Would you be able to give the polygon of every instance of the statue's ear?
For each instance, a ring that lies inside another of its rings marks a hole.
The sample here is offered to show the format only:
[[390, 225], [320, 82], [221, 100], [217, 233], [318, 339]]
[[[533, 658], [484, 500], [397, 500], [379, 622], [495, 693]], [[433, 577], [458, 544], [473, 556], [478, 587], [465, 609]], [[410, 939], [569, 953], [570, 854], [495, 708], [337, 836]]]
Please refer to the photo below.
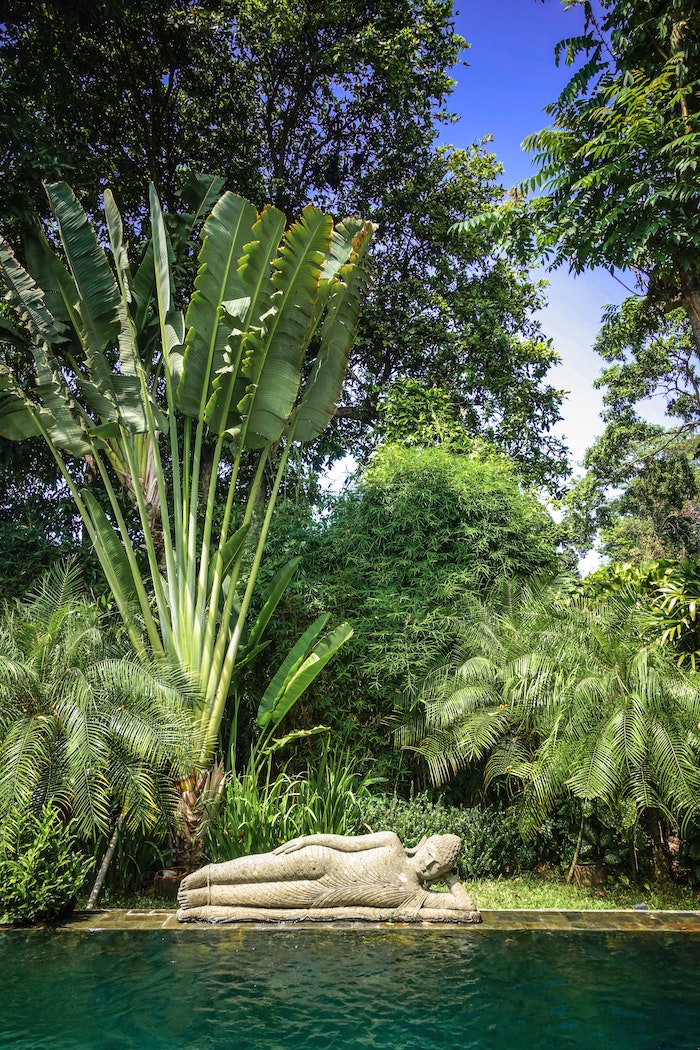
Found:
[[423, 836], [419, 842], [415, 846], [410, 848], [406, 848], [405, 852], [407, 856], [411, 857], [415, 855], [415, 854], [427, 840], [427, 836]]

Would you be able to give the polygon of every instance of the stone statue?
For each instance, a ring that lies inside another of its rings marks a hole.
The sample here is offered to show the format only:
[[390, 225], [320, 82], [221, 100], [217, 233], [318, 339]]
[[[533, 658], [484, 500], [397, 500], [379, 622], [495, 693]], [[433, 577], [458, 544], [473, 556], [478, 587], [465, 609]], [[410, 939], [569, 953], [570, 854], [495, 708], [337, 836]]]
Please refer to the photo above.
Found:
[[[185, 877], [180, 886], [178, 920], [217, 922], [344, 919], [411, 922], [428, 921], [480, 923], [481, 917], [469, 895], [452, 873], [462, 841], [455, 835], [434, 835], [408, 850], [392, 831], [358, 836], [322, 834], [295, 838], [271, 852], [206, 866]], [[425, 886], [442, 879], [449, 892], [435, 892]]]

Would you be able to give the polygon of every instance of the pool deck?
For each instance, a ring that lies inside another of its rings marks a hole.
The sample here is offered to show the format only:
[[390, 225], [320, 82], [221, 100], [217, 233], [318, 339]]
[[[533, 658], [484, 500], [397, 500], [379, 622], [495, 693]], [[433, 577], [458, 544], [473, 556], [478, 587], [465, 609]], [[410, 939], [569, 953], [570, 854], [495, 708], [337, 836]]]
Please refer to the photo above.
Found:
[[272, 924], [252, 923], [240, 924], [178, 923], [175, 910], [102, 910], [75, 912], [70, 919], [60, 924], [59, 929], [76, 932], [94, 932], [104, 930], [178, 930], [183, 931], [208, 929], [229, 930], [233, 928], [268, 928], [330, 927], [337, 926], [366, 929], [372, 925], [384, 929], [394, 926], [435, 926], [439, 928], [458, 929], [474, 934], [491, 931], [514, 932], [526, 930], [562, 931], [700, 933], [700, 911], [602, 910], [519, 909], [515, 910], [481, 910], [483, 922], [477, 925], [438, 924], [370, 923], [345, 922], [337, 923], [317, 922], [301, 923], [283, 922]]

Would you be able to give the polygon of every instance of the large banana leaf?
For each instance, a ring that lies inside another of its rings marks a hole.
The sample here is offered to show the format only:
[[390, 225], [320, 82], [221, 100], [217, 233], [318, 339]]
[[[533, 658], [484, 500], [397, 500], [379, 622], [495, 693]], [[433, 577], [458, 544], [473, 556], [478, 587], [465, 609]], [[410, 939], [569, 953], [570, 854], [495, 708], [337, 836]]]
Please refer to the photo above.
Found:
[[63, 330], [47, 307], [43, 291], [17, 260], [10, 246], [0, 234], [0, 269], [9, 299], [15, 306], [34, 339], [53, 343], [61, 340]]
[[270, 682], [259, 704], [257, 715], [257, 722], [259, 727], [265, 729], [269, 724], [276, 705], [284, 693], [286, 687], [300, 667], [328, 621], [330, 614], [326, 613], [320, 615], [306, 630], [292, 648]]
[[258, 710], [257, 721], [260, 728], [275, 727], [279, 724], [339, 648], [353, 636], [353, 629], [344, 622], [309, 650], [314, 639], [319, 635], [328, 619], [328, 615], [324, 614], [315, 621], [298, 642], [266, 690]]
[[374, 230], [372, 223], [362, 223], [355, 233], [355, 224], [345, 223], [337, 229], [348, 235], [345, 244], [349, 261], [341, 266], [332, 285], [320, 334], [320, 348], [309, 378], [303, 391], [296, 417], [293, 438], [301, 442], [309, 442], [316, 439], [324, 430], [335, 412], [347, 368], [349, 354], [355, 337], [362, 299], [366, 292], [367, 278], [363, 264]]
[[104, 511], [89, 489], [83, 489], [81, 495], [96, 538], [96, 546], [101, 547], [105, 557], [100, 560], [109, 567], [108, 582], [121, 608], [127, 608], [131, 604], [135, 604], [138, 596], [138, 585], [126, 554], [122, 539], [107, 518]]
[[64, 183], [46, 184], [46, 192], [58, 225], [60, 235], [79, 296], [79, 310], [83, 326], [86, 350], [91, 356], [102, 351], [117, 338], [120, 327], [118, 313], [120, 298], [107, 258], [85, 213], [68, 186]]
[[[74, 281], [82, 330], [78, 334], [83, 345], [90, 381], [83, 380], [83, 392], [92, 412], [96, 413], [103, 422], [119, 419], [127, 431], [143, 433], [148, 427], [141, 384], [137, 374], [136, 349], [125, 303], [103, 250], [86, 215], [69, 188], [62, 182], [45, 187], [55, 215]], [[121, 221], [110, 194], [105, 194], [108, 222], [121, 282], [127, 281], [124, 295], [128, 286], [128, 269], [121, 231]], [[115, 343], [119, 345], [120, 372], [114, 372], [104, 351]]]
[[302, 560], [301, 556], [297, 556], [289, 561], [275, 576], [268, 590], [264, 596], [262, 608], [250, 630], [246, 645], [246, 650], [259, 645], [272, 616], [285, 592], [288, 585]]
[[186, 317], [187, 334], [182, 373], [176, 393], [178, 407], [186, 415], [196, 418], [201, 418], [210, 395], [212, 380], [225, 365], [224, 355], [229, 332], [228, 327], [221, 323], [221, 309], [223, 301], [240, 298], [243, 292], [238, 272], [238, 264], [245, 244], [251, 240], [253, 227], [257, 219], [257, 211], [247, 200], [228, 192], [218, 202], [204, 226], [202, 247], [199, 258], [200, 263], [193, 296]]
[[332, 219], [313, 207], [306, 207], [301, 220], [288, 230], [281, 247], [272, 280], [275, 289], [271, 302], [272, 315], [266, 321], [263, 352], [251, 359], [250, 371], [246, 373], [250, 384], [239, 407], [246, 424], [245, 440], [247, 447], [257, 448], [279, 440], [289, 419], [299, 391], [302, 362], [316, 318], [316, 306], [320, 274], [329, 246], [332, 227]]
[[52, 441], [56, 447], [76, 456], [85, 456], [92, 450], [86, 435], [85, 413], [75, 399], [66, 381], [47, 344], [40, 344], [34, 348], [34, 355], [36, 374], [36, 398], [41, 405], [46, 417], [46, 427]]
[[132, 299], [131, 290], [131, 275], [126, 246], [123, 237], [123, 227], [122, 220], [112, 193], [108, 188], [103, 195], [104, 207], [113, 258], [121, 293], [122, 303], [130, 303]]
[[[223, 433], [241, 426], [241, 416], [238, 406], [245, 394], [251, 367], [251, 354], [262, 351], [262, 335], [265, 315], [270, 311], [270, 302], [274, 289], [272, 282], [272, 262], [278, 250], [285, 223], [284, 214], [268, 205], [261, 213], [252, 229], [249, 241], [243, 247], [236, 272], [240, 282], [235, 294], [222, 302], [226, 338], [223, 365], [213, 379], [211, 395], [208, 399], [205, 415], [207, 426], [216, 433]], [[245, 359], [247, 367], [241, 368]]]
[[57, 322], [63, 329], [61, 352], [62, 356], [73, 355], [74, 359], [82, 357], [83, 353], [82, 343], [79, 335], [82, 325], [78, 307], [79, 296], [74, 279], [56, 252], [52, 247], [41, 229], [32, 226], [25, 234], [24, 245], [27, 268], [43, 291], [45, 303]]
[[0, 436], [10, 440], [21, 440], [40, 435], [41, 431], [37, 421], [23, 393], [16, 383], [9, 369], [0, 364]]

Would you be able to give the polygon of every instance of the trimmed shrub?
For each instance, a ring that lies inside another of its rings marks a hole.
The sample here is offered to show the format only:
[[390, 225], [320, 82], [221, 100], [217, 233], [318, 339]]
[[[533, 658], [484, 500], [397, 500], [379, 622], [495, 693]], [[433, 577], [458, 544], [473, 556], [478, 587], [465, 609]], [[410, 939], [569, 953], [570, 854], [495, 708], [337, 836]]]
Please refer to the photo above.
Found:
[[64, 824], [58, 812], [48, 805], [41, 812], [17, 811], [4, 817], [0, 831], [0, 922], [19, 925], [50, 921], [69, 915], [94, 860], [85, 858], [77, 849], [77, 840], [72, 826]]
[[491, 878], [533, 868], [537, 862], [537, 853], [533, 845], [524, 842], [512, 817], [505, 808], [497, 804], [467, 808], [445, 805], [441, 801], [433, 802], [427, 793], [422, 793], [407, 801], [396, 796], [374, 796], [363, 803], [363, 822], [367, 831], [394, 831], [406, 846], [414, 845], [424, 836], [448, 833], [458, 835], [462, 840], [462, 848], [457, 861], [457, 874], [464, 879]]

